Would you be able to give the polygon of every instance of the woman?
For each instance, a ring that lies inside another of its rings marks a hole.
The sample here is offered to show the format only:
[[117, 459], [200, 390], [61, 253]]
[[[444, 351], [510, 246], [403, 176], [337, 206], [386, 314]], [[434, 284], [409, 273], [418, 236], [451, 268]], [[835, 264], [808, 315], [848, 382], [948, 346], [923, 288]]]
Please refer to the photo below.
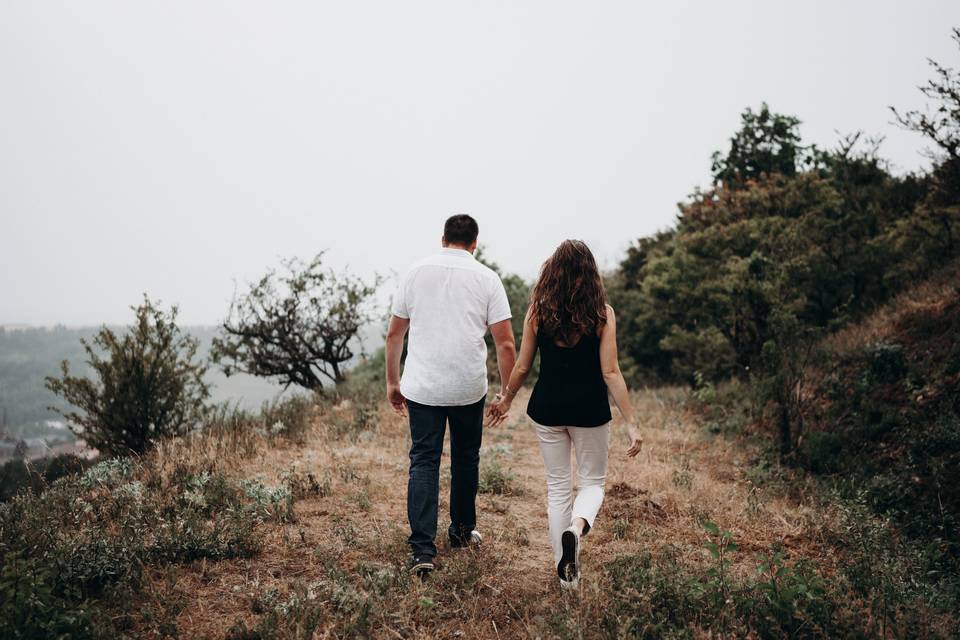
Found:
[[[582, 241], [566, 240], [543, 265], [525, 318], [520, 352], [508, 383], [487, 411], [493, 425], [504, 420], [514, 398], [529, 374], [537, 348], [541, 355], [539, 376], [530, 398], [527, 413], [534, 421], [544, 462], [547, 482], [549, 531], [561, 587], [577, 588], [580, 574], [579, 560], [580, 538], [591, 530], [602, 502], [607, 467], [610, 418], [609, 392], [627, 423], [631, 443], [626, 453], [631, 458], [639, 453], [643, 443], [618, 361], [614, 310], [607, 303], [604, 288], [594, 257]], [[571, 446], [575, 452], [579, 490], [574, 500], [571, 494]]]

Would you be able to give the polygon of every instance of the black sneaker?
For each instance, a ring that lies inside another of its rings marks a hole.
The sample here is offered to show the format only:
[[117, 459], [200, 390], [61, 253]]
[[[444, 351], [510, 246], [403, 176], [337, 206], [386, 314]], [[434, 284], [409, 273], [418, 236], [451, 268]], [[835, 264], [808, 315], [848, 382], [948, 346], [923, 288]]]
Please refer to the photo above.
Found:
[[579, 561], [580, 537], [576, 529], [572, 526], [563, 532], [561, 538], [562, 556], [557, 568], [561, 587], [567, 589], [577, 589], [579, 585]]
[[409, 560], [408, 565], [410, 572], [415, 574], [424, 579], [428, 575], [435, 569], [434, 560], [433, 556], [423, 555], [412, 555]]
[[449, 536], [450, 549], [477, 548], [482, 544], [482, 536], [478, 530], [472, 530], [468, 539], [464, 540], [460, 538], [452, 536]]

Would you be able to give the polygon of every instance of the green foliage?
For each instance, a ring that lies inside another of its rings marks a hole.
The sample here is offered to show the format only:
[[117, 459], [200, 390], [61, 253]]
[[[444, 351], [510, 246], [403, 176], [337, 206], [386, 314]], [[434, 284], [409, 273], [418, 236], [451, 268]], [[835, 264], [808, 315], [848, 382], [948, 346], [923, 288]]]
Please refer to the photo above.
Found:
[[505, 274], [498, 264], [486, 258], [484, 246], [479, 246], [475, 255], [476, 260], [494, 271], [502, 279], [512, 314], [511, 322], [516, 342], [519, 346], [523, 328], [523, 323], [529, 303], [529, 298], [531, 286], [519, 276], [515, 274]]
[[291, 521], [293, 496], [310, 486], [294, 474], [275, 488], [256, 480], [236, 480], [209, 465], [180, 464], [168, 474], [128, 458], [112, 458], [94, 465], [81, 474], [68, 475], [52, 483], [42, 494], [22, 493], [0, 506], [0, 635], [6, 638], [117, 637], [113, 621], [103, 614], [103, 605], [120, 604], [141, 587], [146, 568], [206, 558], [213, 560], [252, 556], [262, 546], [254, 528], [266, 520]]
[[369, 358], [362, 360], [359, 364], [349, 371], [345, 380], [337, 385], [335, 397], [340, 401], [328, 415], [331, 432], [338, 437], [348, 437], [353, 440], [375, 432], [379, 425], [379, 414], [386, 387], [385, 378], [385, 351], [382, 346]]
[[177, 307], [166, 314], [145, 297], [143, 303], [134, 309], [136, 322], [121, 336], [104, 326], [90, 342], [82, 341], [89, 366], [95, 373], [95, 378], [71, 376], [68, 361], [62, 363], [61, 378], [46, 378], [47, 387], [81, 411], [62, 410], [72, 429], [91, 446], [109, 456], [144, 453], [157, 438], [181, 435], [195, 426], [205, 413], [204, 402], [209, 395], [208, 385], [202, 380], [207, 366], [194, 362], [199, 342], [182, 333], [176, 323]]
[[91, 613], [85, 603], [72, 604], [68, 596], [55, 592], [52, 586], [54, 582], [54, 567], [46, 566], [32, 559], [21, 549], [4, 556], [0, 571], [0, 635], [5, 638], [30, 640], [34, 639], [67, 637], [80, 639], [98, 637], [94, 630]]
[[[523, 324], [529, 304], [531, 285], [516, 274], [505, 274], [499, 265], [486, 258], [484, 246], [479, 246], [475, 256], [478, 261], [493, 270], [502, 280], [512, 314], [511, 321], [515, 344], [519, 351], [523, 328]], [[499, 375], [495, 347], [492, 337], [489, 333], [485, 337], [488, 351], [487, 364], [488, 376], [491, 381], [498, 379]], [[535, 358], [528, 381], [531, 382], [536, 380], [539, 370], [539, 358]]]
[[0, 502], [7, 501], [22, 490], [26, 489], [36, 492], [42, 491], [45, 487], [61, 477], [81, 472], [93, 463], [89, 460], [70, 454], [60, 454], [54, 456], [28, 462], [21, 459], [12, 460], [0, 465]]
[[[298, 581], [293, 584], [289, 594], [283, 596], [275, 589], [268, 589], [254, 598], [250, 609], [260, 616], [252, 627], [239, 620], [227, 633], [228, 640], [239, 640], [269, 638], [288, 639], [313, 638], [321, 625], [330, 625], [333, 621], [336, 637], [369, 637], [377, 616], [385, 613], [387, 597], [396, 597], [398, 591], [404, 584], [403, 575], [395, 567], [374, 563], [360, 563], [356, 572], [345, 572], [330, 564], [323, 576], [310, 582]], [[422, 597], [421, 602], [433, 602], [429, 597]]]
[[790, 176], [811, 163], [816, 156], [816, 148], [802, 146], [798, 129], [800, 119], [771, 112], [767, 104], [763, 103], [758, 114], [747, 108], [741, 117], [741, 128], [730, 141], [730, 148], [726, 155], [715, 152], [712, 159], [712, 169], [714, 180], [719, 183], [740, 184], [768, 175], [779, 174]]
[[[929, 187], [914, 215], [904, 219], [897, 225], [894, 240], [901, 250], [915, 253], [925, 266], [949, 259], [960, 251], [960, 70], [929, 60], [934, 77], [919, 88], [925, 98], [933, 102], [933, 109], [923, 112], [912, 110], [902, 113], [891, 107], [899, 123], [905, 128], [923, 135], [934, 146], [928, 153], [934, 164], [929, 181]], [[954, 42], [960, 49], [960, 28], [954, 28], [952, 34]]]
[[801, 143], [797, 118], [771, 112], [764, 104], [758, 113], [747, 109], [727, 152], [714, 154], [714, 184], [706, 191], [698, 190], [681, 206], [676, 228], [639, 241], [607, 282], [612, 302], [619, 312], [619, 339], [625, 362], [624, 370], [634, 382], [694, 381], [696, 375], [709, 382], [732, 378], [751, 381], [755, 391], [756, 419], [771, 430], [783, 458], [791, 457], [805, 435], [810, 398], [805, 392], [809, 367], [824, 362], [817, 345], [823, 336], [877, 308], [905, 287], [943, 267], [960, 252], [956, 230], [960, 228], [960, 170], [954, 142], [960, 126], [960, 101], [957, 73], [934, 64], [938, 77], [925, 91], [943, 105], [936, 118], [913, 113], [900, 117], [904, 125], [930, 137], [942, 149], [932, 173], [925, 176], [893, 176], [878, 154], [878, 143], [857, 133], [842, 138], [836, 148], [825, 152]]
[[322, 268], [323, 251], [306, 264], [294, 259], [284, 261], [285, 274], [279, 276], [271, 270], [240, 297], [235, 296], [223, 326], [223, 335], [213, 341], [211, 356], [216, 363], [221, 364], [227, 376], [239, 372], [276, 379], [286, 386], [293, 384], [311, 390], [321, 390], [324, 379], [335, 385], [345, 379], [344, 364], [353, 358], [359, 330], [374, 319], [373, 297], [381, 281], [378, 276], [369, 284], [359, 277]]
[[703, 544], [715, 562], [706, 572], [707, 586], [715, 595], [717, 608], [722, 611], [729, 598], [728, 576], [730, 564], [729, 555], [738, 549], [731, 532], [722, 530], [714, 523], [710, 521], [706, 521], [702, 524], [704, 531], [709, 535]]
[[37, 491], [42, 487], [41, 479], [31, 469], [23, 459], [19, 458], [8, 461], [0, 467], [0, 501], [8, 500], [24, 489]]
[[867, 603], [872, 615], [871, 633], [880, 637], [930, 637], [938, 635], [932, 625], [937, 616], [960, 610], [960, 583], [955, 558], [951, 558], [942, 540], [934, 540], [927, 544], [916, 544], [899, 536], [888, 520], [873, 516], [867, 493], [861, 491], [848, 498], [837, 494], [831, 499], [841, 509], [844, 535], [838, 542], [843, 554], [843, 573], [854, 595]]
[[373, 399], [379, 400], [383, 397], [385, 390], [385, 349], [381, 347], [375, 351], [373, 355], [363, 359], [348, 372], [346, 380], [337, 386], [337, 393], [343, 397], [354, 398], [361, 398], [366, 401]]
[[522, 494], [522, 489], [518, 484], [515, 476], [501, 460], [501, 454], [496, 451], [486, 451], [487, 455], [481, 457], [479, 481], [479, 492], [484, 494], [505, 495], [518, 495]]
[[683, 566], [677, 553], [667, 546], [656, 556], [648, 552], [635, 556], [623, 556], [607, 564], [605, 568], [611, 580], [609, 601], [601, 612], [603, 628], [607, 636], [649, 638], [700, 636], [705, 631], [723, 636], [772, 638], [791, 637], [821, 638], [858, 632], [839, 615], [844, 595], [841, 590], [831, 591], [805, 558], [788, 563], [781, 551], [759, 555], [755, 574], [741, 580], [730, 577], [731, 555], [739, 551], [731, 533], [706, 520], [702, 525], [707, 537], [704, 544], [711, 561], [699, 574]]
[[948, 542], [956, 559], [960, 559], [960, 389], [960, 291], [955, 290], [930, 302], [901, 310], [881, 340], [852, 345], [831, 354], [832, 368], [814, 390], [820, 400], [810, 433], [800, 450], [802, 462], [816, 473], [840, 474], [844, 480], [839, 487], [848, 495], [856, 495], [863, 487], [867, 502], [879, 513], [890, 514], [908, 535], [938, 538]]

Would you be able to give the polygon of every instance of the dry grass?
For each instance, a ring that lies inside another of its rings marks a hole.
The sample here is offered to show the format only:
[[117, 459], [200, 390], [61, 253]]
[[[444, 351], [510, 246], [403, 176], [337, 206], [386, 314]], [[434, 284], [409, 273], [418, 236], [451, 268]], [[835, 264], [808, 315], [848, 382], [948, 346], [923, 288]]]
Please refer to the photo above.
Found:
[[[636, 393], [637, 412], [645, 418], [645, 449], [637, 459], [625, 458], [626, 434], [619, 422], [613, 431], [607, 497], [594, 531], [585, 539], [583, 562], [585, 578], [579, 601], [559, 593], [546, 532], [545, 485], [535, 435], [519, 401], [509, 422], [485, 434], [485, 447], [494, 447], [502, 465], [513, 474], [519, 490], [515, 495], [479, 495], [479, 527], [486, 536], [482, 551], [451, 553], [441, 548], [438, 573], [424, 585], [402, 572], [407, 530], [405, 508], [408, 432], [405, 422], [381, 407], [375, 431], [358, 434], [354, 439], [332, 437], [328, 426], [353, 408], [346, 403], [317, 416], [300, 444], [254, 437], [230, 455], [207, 437], [168, 443], [156, 451], [159, 467], [173, 470], [179, 463], [201, 459], [244, 477], [259, 477], [271, 485], [290, 475], [319, 478], [326, 489], [303, 496], [295, 505], [295, 522], [260, 524], [265, 544], [259, 556], [215, 562], [201, 561], [154, 573], [145, 595], [144, 611], [160, 610], [171, 598], [183, 601], [175, 622], [182, 638], [222, 638], [240, 622], [252, 629], [264, 612], [264, 598], [279, 603], [306, 589], [322, 605], [317, 637], [455, 637], [474, 638], [535, 637], [558, 611], [574, 618], [603, 600], [603, 565], [615, 557], [672, 547], [685, 565], [697, 571], [709, 563], [701, 523], [707, 519], [732, 532], [741, 545], [730, 570], [735, 577], [755, 569], [755, 553], [779, 544], [787, 551], [815, 557], [827, 551], [819, 542], [827, 520], [810, 505], [762, 494], [743, 477], [755, 453], [742, 441], [708, 435], [684, 409], [685, 390], [671, 389]], [[345, 577], [370, 574], [386, 576], [384, 604], [363, 620], [359, 602], [322, 585], [351, 584]], [[155, 634], [148, 620], [135, 622], [135, 633]], [[444, 530], [447, 501], [442, 483], [440, 532]], [[448, 473], [449, 458], [446, 450], [440, 472]], [[582, 621], [587, 637], [591, 623]]]

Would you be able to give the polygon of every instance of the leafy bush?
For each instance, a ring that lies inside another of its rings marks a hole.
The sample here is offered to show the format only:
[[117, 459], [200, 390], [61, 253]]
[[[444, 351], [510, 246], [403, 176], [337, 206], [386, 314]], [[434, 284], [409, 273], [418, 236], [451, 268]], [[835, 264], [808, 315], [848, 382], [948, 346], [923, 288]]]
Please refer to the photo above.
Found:
[[916, 300], [902, 307], [884, 327], [881, 338], [839, 346], [831, 355], [830, 370], [811, 391], [819, 398], [817, 410], [808, 417], [808, 435], [800, 449], [801, 460], [812, 472], [844, 474], [836, 486], [850, 499], [862, 493], [876, 513], [891, 515], [908, 535], [938, 538], [947, 541], [960, 562], [960, 487], [960, 345], [960, 291], [934, 287], [934, 297]]
[[602, 625], [607, 636], [648, 638], [685, 637], [699, 630], [736, 637], [754, 636], [762, 638], [800, 637], [829, 637], [843, 634], [846, 622], [837, 615], [838, 604], [830, 599], [843, 597], [827, 591], [823, 579], [813, 571], [811, 563], [801, 558], [789, 564], [778, 551], [759, 556], [754, 575], [747, 579], [734, 579], [730, 574], [731, 555], [739, 551], [732, 535], [708, 520], [702, 524], [706, 537], [704, 544], [712, 562], [699, 574], [683, 566], [676, 551], [667, 546], [656, 556], [648, 552], [635, 556], [623, 556], [607, 564], [605, 568], [611, 578], [610, 600], [602, 612]]
[[182, 333], [176, 323], [177, 307], [166, 314], [145, 297], [143, 303], [135, 309], [136, 323], [121, 337], [105, 326], [94, 336], [92, 343], [82, 340], [90, 368], [95, 372], [95, 379], [70, 375], [69, 362], [63, 361], [61, 378], [46, 378], [48, 388], [82, 411], [65, 410], [61, 412], [75, 432], [92, 447], [109, 456], [143, 453], [159, 438], [183, 434], [197, 425], [205, 413], [204, 403], [209, 394], [208, 385], [202, 380], [207, 366], [194, 362], [199, 342]]
[[21, 638], [114, 636], [112, 622], [101, 614], [103, 604], [126, 601], [125, 595], [140, 589], [146, 567], [205, 558], [216, 559], [252, 556], [261, 546], [255, 527], [265, 520], [290, 521], [295, 490], [288, 482], [274, 488], [257, 481], [236, 481], [210, 465], [179, 464], [167, 474], [126, 457], [102, 461], [83, 472], [58, 479], [40, 494], [22, 493], [0, 506], [0, 636]]
[[873, 633], [882, 637], [891, 634], [896, 637], [905, 637], [912, 634], [922, 638], [937, 635], [931, 625], [937, 616], [960, 610], [960, 587], [955, 558], [950, 557], [948, 547], [941, 541], [927, 545], [913, 543], [899, 535], [889, 521], [873, 516], [866, 492], [861, 492], [850, 499], [834, 494], [832, 501], [841, 508], [844, 535], [836, 542], [844, 557], [843, 572], [854, 594], [866, 602], [872, 614]]
[[481, 456], [481, 460], [479, 476], [479, 493], [502, 495], [522, 495], [522, 489], [516, 481], [515, 475], [506, 467], [502, 464], [499, 453], [490, 452], [485, 456]]

